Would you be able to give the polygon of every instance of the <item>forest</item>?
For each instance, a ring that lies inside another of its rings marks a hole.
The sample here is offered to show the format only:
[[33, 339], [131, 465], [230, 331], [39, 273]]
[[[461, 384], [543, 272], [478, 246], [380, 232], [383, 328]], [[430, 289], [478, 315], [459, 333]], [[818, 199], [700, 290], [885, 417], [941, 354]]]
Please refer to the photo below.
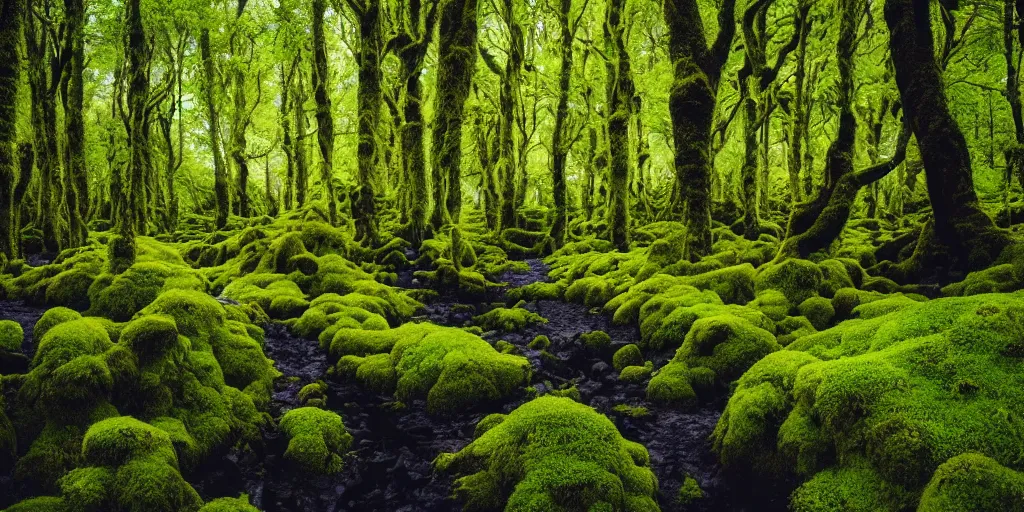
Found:
[[588, 511], [1024, 512], [1024, 0], [0, 0], [0, 512]]

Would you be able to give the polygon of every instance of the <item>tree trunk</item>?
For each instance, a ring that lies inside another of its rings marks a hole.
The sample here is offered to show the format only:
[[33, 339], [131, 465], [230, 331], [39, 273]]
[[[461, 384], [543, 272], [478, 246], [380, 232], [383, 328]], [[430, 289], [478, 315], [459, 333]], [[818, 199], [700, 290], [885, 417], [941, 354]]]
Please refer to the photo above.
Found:
[[19, 53], [21, 34], [21, 24], [24, 18], [25, 0], [5, 0], [0, 6], [0, 256], [10, 259], [17, 258], [19, 241], [16, 230], [15, 211], [17, 207], [13, 196], [18, 166], [15, 156], [14, 144], [17, 136], [17, 93], [20, 80], [21, 67]]
[[32, 15], [33, 6], [31, 2], [27, 5], [26, 15], [25, 36], [28, 59], [29, 80], [32, 102], [32, 122], [34, 138], [36, 165], [39, 170], [36, 207], [35, 224], [41, 233], [43, 251], [58, 251], [55, 221], [54, 195], [53, 186], [59, 173], [56, 167], [55, 113], [54, 98], [55, 86], [51, 87], [50, 75], [49, 32], [36, 17]]
[[609, 238], [621, 252], [627, 252], [629, 245], [629, 216], [630, 212], [629, 191], [630, 162], [629, 153], [629, 128], [634, 85], [631, 77], [630, 58], [625, 44], [623, 16], [624, 0], [609, 0], [605, 29], [607, 44], [607, 52], [611, 65], [607, 86], [609, 148], [611, 157], [608, 190], [608, 207], [607, 214]]
[[295, 207], [300, 208], [305, 205], [309, 178], [308, 163], [308, 147], [306, 142], [308, 127], [308, 121], [304, 107], [307, 98], [306, 91], [303, 81], [303, 75], [300, 68], [296, 86], [293, 92], [293, 103], [295, 122], [294, 156], [295, 160]]
[[925, 170], [929, 197], [933, 212], [934, 229], [923, 229], [913, 260], [900, 268], [906, 276], [927, 269], [975, 269], [990, 265], [1008, 242], [1008, 235], [996, 227], [990, 217], [981, 210], [973, 184], [971, 161], [966, 140], [949, 110], [941, 73], [936, 63], [928, 0], [886, 0], [885, 18], [890, 31], [890, 45], [896, 80], [905, 114], [917, 140]]
[[109, 263], [111, 273], [118, 274], [126, 270], [134, 263], [136, 255], [136, 234], [145, 224], [144, 186], [150, 172], [150, 145], [148, 129], [149, 73], [151, 51], [142, 22], [141, 0], [129, 0], [126, 6], [126, 27], [127, 33], [126, 56], [128, 63], [128, 82], [127, 99], [129, 124], [128, 139], [130, 162], [123, 181], [124, 205], [117, 223], [118, 235], [111, 242], [109, 248]]
[[358, 105], [358, 189], [352, 206], [356, 229], [356, 239], [370, 246], [378, 245], [378, 229], [376, 215], [374, 184], [378, 154], [378, 146], [376, 134], [380, 118], [380, 108], [382, 100], [381, 85], [382, 77], [380, 63], [382, 42], [380, 14], [381, 10], [380, 0], [365, 0], [358, 15], [361, 41], [359, 54]]
[[724, 1], [719, 14], [719, 33], [710, 49], [705, 40], [703, 22], [696, 0], [666, 0], [664, 4], [664, 17], [669, 30], [669, 54], [673, 62], [674, 78], [669, 94], [669, 107], [674, 145], [675, 201], [671, 206], [674, 214], [681, 217], [687, 227], [687, 244], [684, 252], [692, 261], [711, 253], [712, 242], [711, 227], [711, 179], [713, 158], [711, 152], [712, 123], [717, 104], [717, 89], [721, 74], [735, 31], [735, 0]]
[[321, 176], [326, 196], [329, 222], [333, 225], [338, 225], [337, 206], [337, 195], [334, 184], [333, 160], [334, 144], [334, 128], [332, 110], [332, 103], [328, 90], [328, 67], [325, 36], [323, 31], [325, 4], [324, 0], [312, 0], [313, 22], [312, 30], [313, 38], [313, 70], [312, 79], [314, 91], [314, 98], [316, 103], [317, 137], [321, 158]]
[[64, 107], [66, 128], [65, 169], [65, 199], [68, 211], [69, 234], [67, 238], [68, 247], [77, 247], [85, 244], [88, 232], [84, 218], [88, 213], [88, 186], [84, 144], [85, 140], [83, 112], [84, 94], [83, 88], [85, 7], [82, 0], [65, 0], [65, 51], [70, 55], [67, 85], [64, 97]]
[[[443, 202], [436, 202], [431, 224], [436, 233], [445, 223], [459, 224], [461, 214], [461, 142], [465, 101], [469, 93], [475, 68], [477, 41], [477, 0], [452, 0], [441, 7], [439, 30], [437, 90], [435, 96], [435, 116], [433, 130], [433, 165], [436, 176], [444, 176], [444, 183], [435, 180], [434, 186], [444, 188]], [[435, 191], [435, 200], [439, 195]]]
[[226, 226], [230, 212], [229, 186], [226, 167], [221, 150], [220, 121], [218, 109], [216, 104], [217, 94], [217, 83], [210, 43], [210, 30], [204, 27], [200, 34], [199, 43], [203, 65], [204, 81], [203, 93], [206, 109], [211, 151], [213, 155], [214, 171], [214, 186], [216, 206], [216, 225], [218, 229], [222, 229]]
[[565, 175], [567, 159], [570, 149], [566, 124], [568, 113], [568, 101], [572, 70], [573, 54], [573, 32], [570, 27], [569, 19], [572, 0], [560, 0], [559, 20], [561, 40], [561, 65], [559, 77], [559, 93], [553, 130], [552, 153], [552, 177], [554, 201], [554, 216], [550, 232], [555, 248], [560, 248], [565, 244], [567, 220], [566, 179]]

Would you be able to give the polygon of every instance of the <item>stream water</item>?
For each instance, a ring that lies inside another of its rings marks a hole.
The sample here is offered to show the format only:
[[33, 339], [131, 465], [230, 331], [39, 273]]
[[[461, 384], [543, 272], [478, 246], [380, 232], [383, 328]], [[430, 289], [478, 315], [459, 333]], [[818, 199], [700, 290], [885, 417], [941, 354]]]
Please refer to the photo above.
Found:
[[[204, 498], [248, 493], [253, 504], [265, 512], [412, 511], [459, 511], [462, 505], [451, 498], [452, 477], [432, 471], [432, 461], [439, 453], [457, 451], [471, 441], [475, 424], [489, 412], [510, 412], [526, 400], [526, 396], [443, 419], [427, 415], [424, 401], [395, 406], [393, 397], [373, 394], [353, 383], [330, 379], [327, 408], [339, 412], [354, 440], [342, 474], [324, 478], [294, 473], [281, 458], [287, 443], [275, 428], [264, 432], [264, 445], [255, 451], [227, 451], [185, 475]], [[613, 326], [608, 316], [591, 312], [585, 306], [557, 301], [538, 301], [525, 306], [549, 320], [516, 333], [488, 332], [483, 337], [490, 341], [505, 340], [516, 345], [534, 366], [533, 386], [542, 393], [548, 385], [557, 387], [575, 383], [585, 403], [612, 418], [624, 437], [647, 446], [660, 488], [658, 501], [663, 511], [683, 510], [675, 500], [683, 479], [689, 474], [698, 481], [707, 496], [685, 510], [760, 511], [785, 510], [785, 493], [729, 481], [721, 473], [708, 439], [724, 406], [724, 397], [688, 412], [645, 403], [645, 385], [621, 383], [609, 363], [585, 351], [578, 341], [579, 334], [597, 330], [607, 331], [616, 347], [636, 341], [640, 334], [635, 326]], [[325, 378], [330, 363], [316, 341], [293, 336], [280, 324], [267, 325], [265, 351], [284, 376], [276, 383], [271, 406], [274, 418], [298, 406], [298, 391], [306, 384]], [[473, 316], [503, 302], [503, 293], [498, 293], [490, 303], [460, 304], [452, 297], [442, 297], [426, 306], [426, 319], [439, 324], [461, 326]], [[30, 353], [31, 328], [44, 310], [15, 302], [0, 302], [0, 318], [17, 320], [26, 329], [26, 351]], [[512, 287], [546, 280], [548, 268], [538, 260], [528, 260], [529, 272], [507, 274], [501, 278]], [[541, 333], [553, 342], [548, 351], [558, 359], [546, 358], [526, 345]], [[638, 418], [614, 412], [613, 407], [619, 404], [647, 407], [648, 414]], [[645, 354], [658, 367], [673, 354]], [[10, 489], [10, 478], [0, 476], [0, 495]], [[408, 272], [398, 282], [415, 287]]]

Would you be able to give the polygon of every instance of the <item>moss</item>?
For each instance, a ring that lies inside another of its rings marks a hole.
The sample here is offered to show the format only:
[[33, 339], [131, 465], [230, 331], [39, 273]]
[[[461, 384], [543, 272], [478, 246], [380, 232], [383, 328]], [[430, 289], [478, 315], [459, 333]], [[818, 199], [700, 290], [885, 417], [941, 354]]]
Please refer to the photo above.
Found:
[[828, 327], [835, 315], [835, 311], [830, 300], [823, 297], [810, 297], [799, 304], [798, 309], [801, 315], [808, 319], [815, 329], [822, 330]]
[[613, 357], [613, 366], [616, 371], [620, 371], [627, 366], [636, 365], [643, 365], [644, 359], [638, 346], [634, 344], [627, 344], [616, 351]]
[[631, 365], [620, 369], [619, 380], [623, 382], [634, 383], [641, 383], [650, 377], [653, 369], [653, 365], [649, 360], [645, 363], [640, 365]]
[[748, 303], [748, 307], [753, 308], [761, 312], [773, 321], [778, 322], [788, 316], [792, 306], [789, 301], [783, 293], [777, 290], [768, 289], [758, 293], [754, 300]]
[[473, 323], [488, 331], [495, 330], [505, 332], [518, 332], [529, 326], [541, 323], [547, 323], [547, 320], [538, 314], [517, 305], [516, 307], [510, 308], [496, 308], [483, 314], [473, 318]]
[[759, 269], [755, 280], [755, 291], [759, 293], [765, 290], [777, 290], [783, 293], [791, 304], [799, 304], [808, 298], [816, 294], [824, 278], [823, 274], [820, 268], [810, 261], [798, 259], [787, 259], [779, 263], [775, 263], [764, 266]]
[[742, 318], [755, 325], [770, 332], [775, 330], [774, 323], [764, 314], [752, 308], [735, 305], [722, 305], [720, 301], [704, 302], [704, 296], [687, 294], [677, 298], [654, 298], [642, 308], [640, 318], [641, 346], [646, 349], [660, 350], [664, 348], [677, 348], [682, 344], [687, 334], [698, 319], [723, 315], [733, 316]]
[[682, 484], [677, 495], [677, 502], [682, 506], [686, 507], [704, 498], [705, 494], [703, 490], [700, 487], [698, 482], [692, 477], [687, 475]]
[[918, 507], [919, 512], [966, 512], [971, 511], [984, 512], [995, 511], [1017, 512], [1024, 511], [1024, 474], [1005, 467], [989, 457], [976, 453], [965, 453], [953, 457], [938, 467], [924, 491]]
[[[795, 510], [836, 509], [835, 496], [849, 501], [851, 509], [901, 510], [917, 501], [923, 487], [944, 461], [966, 452], [977, 452], [1008, 468], [1019, 462], [1024, 377], [1018, 372], [1019, 360], [1005, 356], [1005, 350], [1023, 335], [1020, 319], [1024, 314], [1024, 295], [1013, 293], [937, 299], [921, 303], [908, 298], [879, 300], [859, 307], [879, 304], [866, 318], [850, 319], [832, 328], [797, 340], [785, 351], [772, 354], [751, 368], [741, 379], [715, 431], [715, 447], [727, 468], [762, 468], [766, 472], [794, 470], [812, 478], [793, 498]], [[828, 359], [820, 360], [792, 349], [807, 350]]]
[[521, 353], [520, 349], [516, 345], [504, 340], [500, 340], [495, 343], [495, 349], [499, 352], [503, 354], [513, 354], [520, 355]]
[[855, 467], [823, 471], [797, 489], [791, 497], [790, 508], [795, 512], [823, 512], [830, 511], [873, 512], [895, 512], [906, 509], [908, 505], [898, 489], [890, 485], [868, 467], [857, 466]]
[[638, 406], [634, 406], [627, 404], [619, 404], [613, 407], [613, 412], [622, 416], [627, 416], [633, 418], [643, 418], [649, 416], [650, 412], [646, 407]]
[[343, 456], [351, 444], [352, 438], [346, 431], [340, 416], [333, 412], [313, 407], [303, 407], [289, 411], [280, 420], [280, 429], [288, 440], [288, 445], [284, 457], [302, 471], [317, 474], [336, 474], [343, 469]]
[[520, 287], [509, 289], [506, 294], [507, 298], [512, 301], [525, 300], [529, 301], [544, 300], [561, 300], [567, 288], [566, 284], [559, 282], [538, 282], [528, 284]]
[[240, 498], [219, 498], [211, 501], [198, 510], [200, 512], [258, 512], [258, 509], [250, 505], [248, 496], [243, 494]]
[[537, 335], [528, 345], [528, 347], [533, 350], [544, 350], [548, 349], [551, 345], [551, 341], [547, 336], [543, 335]]
[[571, 302], [583, 304], [589, 307], [603, 306], [609, 301], [617, 295], [616, 290], [616, 283], [602, 276], [591, 276], [575, 280], [569, 285], [564, 294], [565, 300]]
[[102, 315], [116, 321], [126, 321], [150, 303], [163, 291], [170, 289], [194, 290], [204, 292], [207, 288], [206, 280], [195, 271], [181, 264], [176, 266], [160, 261], [136, 262], [123, 273], [116, 275], [106, 274], [99, 276], [88, 290], [91, 314]]
[[310, 303], [301, 297], [296, 297], [283, 295], [281, 296], [276, 296], [271, 302], [267, 311], [271, 318], [280, 320], [300, 317], [306, 311]]
[[33, 330], [33, 342], [37, 345], [46, 333], [53, 327], [61, 323], [82, 318], [81, 314], [68, 308], [60, 307], [57, 307], [46, 310], [36, 323]]
[[691, 384], [691, 372], [685, 363], [677, 362], [670, 362], [657, 371], [651, 379], [647, 387], [646, 394], [648, 400], [656, 403], [686, 407], [690, 407], [696, 403], [697, 395]]
[[726, 304], [745, 304], [755, 297], [755, 275], [758, 275], [751, 264], [746, 263], [699, 274], [685, 279], [685, 283], [699, 289], [714, 291]]
[[612, 341], [610, 335], [603, 331], [589, 331], [591, 332], [580, 333], [579, 340], [588, 351], [599, 354], [607, 351], [611, 346]]
[[854, 288], [863, 282], [863, 277], [864, 271], [855, 260], [846, 259], [842, 260], [834, 259], [829, 259], [820, 262], [817, 264], [822, 273], [823, 278], [818, 288], [818, 293], [825, 297], [833, 297], [836, 291], [845, 288]]
[[721, 384], [726, 384], [737, 378], [761, 358], [781, 348], [771, 333], [762, 329], [739, 317], [723, 315], [699, 319], [694, 324], [672, 361], [684, 362], [690, 367], [706, 367], [715, 372], [717, 381]]
[[14, 321], [10, 320], [0, 320], [0, 351], [13, 352], [20, 352], [22, 344], [24, 340], [24, 333], [21, 325]]
[[647, 451], [642, 446], [623, 439], [610, 420], [592, 409], [567, 398], [544, 396], [522, 405], [456, 454], [442, 454], [434, 463], [439, 469], [461, 475], [455, 485], [455, 495], [464, 502], [467, 509], [544, 510], [620, 510], [629, 512], [658, 510], [654, 498], [657, 491], [657, 481], [650, 469]]
[[327, 396], [326, 397], [327, 384], [320, 380], [303, 386], [298, 393], [298, 397], [299, 403], [303, 406], [326, 408]]
[[530, 367], [526, 359], [520, 356], [500, 353], [480, 337], [460, 329], [435, 326], [431, 324], [406, 324], [398, 328], [382, 331], [340, 330], [331, 344], [330, 354], [339, 358], [336, 368], [340, 374], [355, 378], [375, 391], [384, 392], [395, 390], [397, 399], [404, 401], [426, 397], [429, 412], [443, 415], [508, 396], [529, 379]]
[[60, 306], [83, 310], [90, 307], [88, 291], [92, 285], [95, 277], [94, 273], [83, 269], [73, 268], [58, 274], [49, 280], [46, 290], [46, 303], [51, 305]]
[[5, 509], [5, 512], [69, 512], [69, 509], [64, 499], [57, 497], [37, 497], [22, 501]]

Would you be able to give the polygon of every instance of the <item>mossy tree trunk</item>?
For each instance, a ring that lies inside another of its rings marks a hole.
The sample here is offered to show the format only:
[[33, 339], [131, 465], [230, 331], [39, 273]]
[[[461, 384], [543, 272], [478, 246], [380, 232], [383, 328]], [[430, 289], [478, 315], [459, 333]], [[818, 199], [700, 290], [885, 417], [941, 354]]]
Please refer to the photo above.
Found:
[[[231, 121], [230, 157], [237, 171], [237, 208], [236, 213], [243, 218], [251, 216], [250, 200], [248, 190], [249, 174], [246, 131], [251, 123], [252, 114], [247, 99], [247, 77], [251, 70], [251, 66], [242, 66], [240, 56], [245, 54], [245, 37], [240, 37], [241, 22], [248, 0], [237, 0], [235, 12], [235, 25], [231, 30], [229, 47], [233, 60], [231, 72], [233, 107]], [[257, 72], [257, 91], [261, 91], [261, 78]], [[254, 103], [259, 104], [259, 96]]]
[[[872, 168], [858, 176], [853, 175], [854, 146], [856, 139], [856, 119], [853, 112], [854, 78], [853, 72], [860, 12], [860, 0], [841, 0], [838, 11], [840, 18], [836, 48], [837, 66], [839, 78], [836, 93], [836, 104], [840, 110], [837, 134], [827, 152], [825, 185], [814, 199], [795, 206], [789, 221], [786, 240], [779, 254], [779, 258], [790, 256], [807, 257], [813, 252], [826, 248], [840, 233], [845, 225], [854, 201], [862, 186], [875, 181], [893, 169], [895, 164], [879, 169]], [[901, 159], [906, 147], [906, 137], [902, 136], [899, 144]]]
[[1022, 104], [1020, 86], [1020, 71], [1017, 66], [1019, 62], [1015, 39], [1019, 40], [1020, 46], [1024, 49], [1024, 27], [1018, 14], [1018, 10], [1024, 11], [1024, 3], [1020, 0], [1004, 0], [1003, 11], [1003, 30], [1004, 56], [1007, 72], [1004, 95], [1009, 103], [1014, 124], [1015, 145], [1010, 147], [1005, 151], [1006, 161], [1006, 178], [1007, 186], [1014, 175], [1024, 186], [1024, 114], [1022, 114]]
[[624, 252], [628, 250], [630, 240], [629, 227], [630, 220], [629, 181], [631, 165], [629, 151], [629, 127], [632, 114], [632, 100], [635, 90], [631, 75], [630, 59], [625, 42], [625, 27], [623, 17], [624, 0], [609, 0], [605, 23], [606, 51], [610, 63], [607, 87], [608, 119], [608, 141], [610, 156], [610, 171], [609, 175], [607, 217], [609, 238], [619, 250]]
[[15, 181], [18, 177], [15, 144], [17, 136], [17, 93], [20, 80], [21, 70], [19, 51], [21, 36], [21, 25], [24, 18], [25, 0], [4, 0], [0, 7], [0, 256], [10, 259], [17, 258], [19, 241], [16, 230], [14, 194]]
[[720, 30], [713, 44], [709, 48], [704, 35], [703, 21], [696, 0], [666, 0], [664, 4], [664, 17], [669, 30], [669, 52], [673, 65], [674, 77], [669, 96], [669, 107], [673, 130], [675, 179], [675, 200], [671, 206], [674, 213], [686, 223], [688, 233], [685, 254], [695, 260], [710, 253], [712, 244], [711, 227], [711, 180], [713, 159], [711, 153], [712, 124], [717, 103], [717, 91], [723, 65], [726, 61], [735, 31], [735, 0], [726, 0], [721, 7], [718, 15]]
[[12, 194], [12, 208], [13, 220], [11, 230], [15, 243], [13, 247], [16, 257], [25, 258], [24, 248], [21, 242], [21, 233], [25, 223], [23, 217], [31, 208], [21, 206], [26, 204], [26, 196], [33, 176], [35, 157], [32, 144], [28, 142], [19, 143], [18, 152], [20, 174]]
[[308, 146], [307, 142], [308, 130], [308, 121], [305, 109], [305, 103], [307, 99], [306, 90], [303, 79], [304, 75], [300, 66], [297, 73], [297, 80], [296, 85], [292, 93], [295, 122], [294, 154], [295, 162], [295, 188], [294, 195], [296, 209], [305, 206], [309, 178], [308, 161]]
[[295, 165], [295, 150], [293, 141], [291, 91], [298, 59], [297, 57], [289, 64], [281, 63], [280, 68], [281, 85], [280, 114], [280, 121], [282, 133], [282, 146], [286, 159], [286, 173], [282, 192], [283, 196], [284, 210], [289, 211], [293, 209], [294, 199]]
[[789, 150], [787, 157], [791, 201], [795, 206], [805, 198], [801, 177], [803, 158], [803, 144], [806, 138], [810, 115], [810, 109], [806, 107], [807, 51], [808, 37], [813, 24], [808, 10], [801, 9], [797, 20], [798, 40], [795, 57], [793, 101], [790, 114]]
[[475, 129], [476, 133], [476, 148], [478, 160], [480, 164], [481, 180], [481, 188], [483, 195], [485, 220], [489, 230], [496, 231], [500, 229], [500, 220], [502, 200], [501, 195], [501, 186], [494, 173], [495, 164], [499, 153], [497, 131], [492, 118], [482, 114], [477, 116]]
[[924, 271], [981, 268], [991, 263], [1008, 243], [1008, 235], [996, 227], [990, 217], [981, 209], [973, 184], [971, 160], [966, 140], [949, 109], [941, 71], [935, 60], [935, 52], [928, 0], [886, 0], [885, 18], [890, 31], [890, 48], [904, 113], [917, 140], [924, 167], [934, 223], [931, 229], [923, 229], [913, 259], [899, 268], [905, 276]]
[[421, 77], [428, 47], [433, 36], [437, 18], [437, 1], [428, 2], [426, 17], [423, 12], [424, 6], [420, 0], [410, 0], [401, 4], [404, 9], [402, 18], [403, 22], [398, 34], [387, 45], [389, 49], [394, 48], [402, 65], [401, 79], [404, 85], [403, 101], [401, 106], [402, 124], [399, 134], [402, 151], [402, 162], [407, 182], [409, 203], [408, 222], [404, 230], [411, 243], [417, 248], [428, 235], [429, 225], [427, 221], [430, 199], [429, 195], [424, 142], [424, 124]]
[[560, 0], [558, 15], [561, 45], [560, 49], [561, 65], [559, 76], [559, 92], [553, 131], [552, 150], [552, 178], [554, 201], [554, 216], [550, 231], [556, 250], [565, 244], [567, 222], [566, 171], [567, 158], [570, 150], [571, 140], [567, 123], [569, 110], [568, 103], [573, 61], [573, 45], [575, 26], [570, 26], [571, 0]]
[[83, 87], [84, 55], [85, 7], [83, 0], [64, 0], [65, 25], [64, 30], [65, 41], [62, 52], [68, 60], [66, 78], [62, 83], [62, 94], [66, 135], [64, 154], [64, 199], [67, 211], [68, 233], [66, 240], [66, 247], [77, 247], [84, 244], [88, 235], [85, 217], [88, 213], [89, 196], [85, 154], [84, 107], [84, 91]]
[[230, 202], [229, 185], [226, 166], [221, 150], [222, 146], [220, 132], [220, 120], [217, 102], [218, 95], [217, 78], [212, 54], [209, 28], [205, 27], [200, 31], [199, 43], [203, 68], [203, 99], [205, 104], [210, 142], [210, 148], [213, 156], [214, 172], [214, 187], [216, 207], [215, 223], [218, 229], [222, 229], [226, 226], [230, 212]]
[[[173, 81], [168, 88], [169, 96], [167, 103], [167, 109], [156, 115], [166, 152], [165, 175], [165, 202], [161, 211], [165, 231], [172, 232], [177, 228], [179, 216], [179, 203], [175, 184], [177, 172], [183, 163], [184, 151], [184, 125], [182, 121], [183, 105], [183, 93], [184, 51], [189, 38], [181, 36], [173, 49], [167, 51], [170, 66], [173, 73]], [[175, 148], [173, 137], [173, 124], [176, 113], [178, 117], [177, 129], [177, 148]]]
[[358, 187], [352, 202], [353, 217], [355, 222], [357, 239], [370, 246], [378, 245], [378, 231], [375, 200], [374, 181], [377, 173], [378, 143], [376, 134], [380, 121], [380, 108], [383, 97], [381, 89], [382, 74], [380, 64], [382, 46], [381, 21], [381, 6], [379, 0], [349, 0], [349, 4], [358, 19], [360, 38], [358, 57], [359, 66], [357, 100], [358, 130], [358, 145], [357, 149], [358, 165]]
[[150, 172], [149, 108], [150, 85], [149, 76], [151, 49], [143, 24], [140, 0], [129, 0], [126, 5], [126, 22], [127, 38], [125, 47], [128, 77], [127, 95], [129, 163], [123, 182], [124, 203], [117, 221], [118, 236], [111, 240], [109, 248], [109, 259], [110, 271], [115, 274], [123, 272], [134, 263], [136, 256], [136, 234], [146, 226], [144, 187]]
[[[437, 78], [434, 113], [432, 163], [435, 173], [435, 209], [431, 219], [432, 227], [436, 233], [446, 223], [458, 224], [461, 216], [461, 144], [464, 106], [469, 93], [475, 68], [477, 41], [477, 0], [452, 0], [440, 6]], [[438, 187], [442, 192], [440, 199], [437, 191]]]
[[321, 159], [321, 180], [324, 187], [327, 202], [329, 222], [333, 225], [338, 225], [337, 196], [334, 183], [333, 161], [334, 143], [335, 139], [332, 106], [328, 85], [329, 76], [324, 26], [325, 0], [313, 0], [312, 5], [313, 65], [312, 79], [316, 106], [317, 138]]
[[591, 126], [588, 130], [586, 151], [584, 161], [584, 177], [581, 194], [581, 206], [586, 220], [589, 221], [593, 218], [594, 208], [595, 172], [598, 141], [598, 132], [596, 128]]
[[[43, 250], [54, 251], [59, 249], [57, 238], [57, 198], [54, 189], [60, 174], [57, 155], [55, 97], [58, 80], [53, 79], [54, 72], [61, 69], [51, 54], [50, 31], [38, 17], [31, 14], [35, 8], [35, 2], [30, 0], [27, 6], [24, 31], [28, 58], [28, 81], [30, 85], [32, 102], [32, 122], [34, 138], [36, 165], [39, 170], [35, 218], [34, 223], [41, 233]], [[39, 6], [41, 12], [49, 13], [49, 6], [45, 4]]]

